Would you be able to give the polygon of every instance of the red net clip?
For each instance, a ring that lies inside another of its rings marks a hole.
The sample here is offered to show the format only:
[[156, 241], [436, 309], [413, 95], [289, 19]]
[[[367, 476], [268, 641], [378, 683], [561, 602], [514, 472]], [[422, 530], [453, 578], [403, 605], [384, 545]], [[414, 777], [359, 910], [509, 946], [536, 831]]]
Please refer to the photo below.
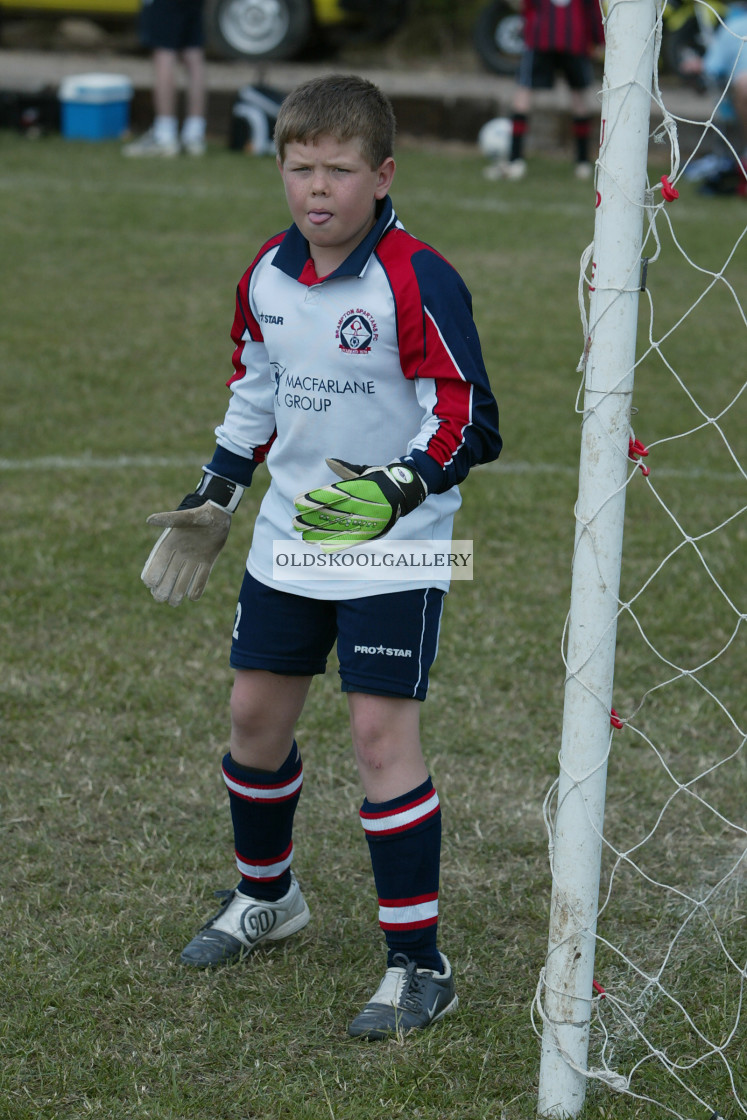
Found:
[[595, 979], [593, 982], [593, 989], [601, 998], [605, 998], [606, 993], [604, 988]]
[[612, 707], [610, 715], [610, 723], [612, 727], [619, 730], [623, 728], [624, 722], [618, 715], [615, 709]]
[[673, 201], [679, 198], [679, 192], [670, 182], [667, 176], [665, 175], [661, 177], [663, 199], [667, 201]]
[[631, 437], [629, 441], [628, 457], [633, 461], [637, 462], [644, 476], [650, 475], [650, 468], [642, 463], [638, 462], [639, 458], [647, 457], [649, 453], [648, 449], [638, 440]]

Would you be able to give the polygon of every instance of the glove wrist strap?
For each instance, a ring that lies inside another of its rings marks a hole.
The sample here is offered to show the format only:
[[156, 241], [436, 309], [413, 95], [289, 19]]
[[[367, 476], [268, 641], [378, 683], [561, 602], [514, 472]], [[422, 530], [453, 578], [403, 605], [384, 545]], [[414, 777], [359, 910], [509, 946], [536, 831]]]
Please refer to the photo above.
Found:
[[197, 491], [206, 501], [210, 501], [221, 507], [231, 514], [236, 510], [243, 494], [244, 487], [233, 481], [220, 476], [209, 473], [205, 473]]
[[237, 509], [245, 488], [241, 485], [223, 477], [206, 472], [196, 490], [185, 497], [178, 507], [179, 510], [195, 508], [210, 502], [231, 514]]
[[410, 512], [419, 506], [425, 499], [428, 493], [427, 486], [422, 478], [411, 464], [401, 460], [388, 464], [386, 471], [395, 482], [400, 492], [402, 500], [402, 513]]

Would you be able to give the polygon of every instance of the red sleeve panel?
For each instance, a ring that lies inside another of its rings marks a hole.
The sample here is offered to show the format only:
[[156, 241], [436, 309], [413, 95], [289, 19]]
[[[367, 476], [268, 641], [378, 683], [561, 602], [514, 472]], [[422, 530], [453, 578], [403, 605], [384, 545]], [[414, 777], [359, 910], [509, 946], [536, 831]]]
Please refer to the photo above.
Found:
[[489, 382], [472, 313], [471, 296], [458, 274], [441, 255], [399, 228], [384, 236], [376, 252], [388, 279], [394, 300], [401, 368], [405, 378], [431, 380], [429, 413], [424, 419], [422, 449], [411, 454], [432, 492], [441, 492], [463, 479], [473, 464], [495, 459], [501, 450], [497, 407]]
[[265, 243], [241, 279], [237, 288], [235, 313], [230, 335], [235, 346], [232, 358], [234, 372], [226, 384], [230, 386], [236, 381], [245, 376], [244, 353], [245, 345], [248, 340], [255, 342], [264, 342], [261, 328], [251, 309], [249, 293], [253, 272], [264, 255], [280, 243], [285, 235], [280, 233]]

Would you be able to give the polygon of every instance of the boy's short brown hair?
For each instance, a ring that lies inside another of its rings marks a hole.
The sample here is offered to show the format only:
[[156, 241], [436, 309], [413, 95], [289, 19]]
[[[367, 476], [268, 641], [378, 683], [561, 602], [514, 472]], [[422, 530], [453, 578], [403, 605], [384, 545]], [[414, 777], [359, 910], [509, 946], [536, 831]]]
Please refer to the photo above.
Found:
[[313, 143], [328, 134], [343, 143], [353, 139], [361, 139], [361, 154], [374, 170], [393, 154], [396, 123], [390, 100], [372, 82], [354, 75], [331, 75], [309, 80], [298, 87], [285, 98], [278, 113], [274, 135], [278, 156], [283, 162], [287, 144], [292, 142]]

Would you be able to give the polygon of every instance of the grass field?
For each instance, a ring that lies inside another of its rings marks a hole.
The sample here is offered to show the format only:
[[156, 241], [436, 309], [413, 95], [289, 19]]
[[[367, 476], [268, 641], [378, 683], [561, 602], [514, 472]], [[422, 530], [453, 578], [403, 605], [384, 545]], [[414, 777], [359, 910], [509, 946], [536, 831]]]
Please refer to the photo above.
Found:
[[[212, 892], [236, 881], [220, 762], [227, 738], [228, 652], [234, 605], [254, 514], [267, 482], [264, 469], [245, 498], [203, 601], [174, 610], [155, 604], [138, 579], [154, 537], [144, 518], [177, 502], [196, 482], [226, 405], [234, 286], [264, 237], [288, 224], [274, 164], [214, 149], [204, 161], [131, 164], [111, 144], [33, 143], [0, 132], [0, 229], [3, 248], [2, 488], [0, 882], [0, 1118], [7, 1120], [76, 1120], [81, 1116], [165, 1120], [524, 1120], [535, 1115], [539, 1049], [529, 1013], [546, 947], [550, 884], [542, 801], [557, 772], [563, 693], [562, 634], [569, 596], [580, 423], [576, 366], [583, 344], [576, 300], [579, 255], [593, 236], [594, 194], [562, 161], [536, 161], [523, 184], [487, 184], [477, 155], [402, 147], [393, 198], [405, 225], [451, 258], [471, 288], [489, 370], [501, 408], [505, 450], [498, 466], [475, 471], [466, 484], [456, 535], [476, 541], [475, 579], [450, 594], [423, 724], [425, 746], [444, 809], [441, 942], [457, 973], [460, 1013], [423, 1036], [379, 1045], [354, 1044], [344, 1028], [378, 981], [384, 961], [367, 853], [357, 813], [361, 800], [334, 663], [314, 687], [298, 731], [307, 779], [297, 815], [295, 869], [312, 908], [312, 923], [300, 935], [236, 968], [198, 976], [179, 967], [178, 952], [214, 907]], [[694, 785], [722, 816], [679, 794], [640, 860], [690, 895], [719, 880], [744, 843], [745, 771], [745, 626], [745, 515], [701, 543], [722, 595], [688, 548], [678, 553], [635, 603], [656, 645], [673, 664], [699, 666], [737, 632], [724, 657], [701, 673], [710, 694], [687, 677], [643, 700], [647, 689], [673, 675], [641, 640], [632, 613], [621, 618], [616, 705], [643, 733], [622, 732], [610, 763], [609, 837], [621, 849], [647, 834], [674, 787], [642, 737], [655, 737], [679, 783], [687, 782], [735, 751], [734, 759]], [[745, 482], [713, 424], [687, 442], [672, 438], [700, 421], [692, 401], [655, 355], [638, 371], [636, 434], [654, 448], [648, 462], [666, 503], [695, 537], [744, 507]], [[710, 417], [718, 415], [744, 382], [744, 322], [721, 286], [663, 349]], [[698, 1025], [724, 1045], [738, 1092], [745, 1101], [744, 1018], [736, 1024], [738, 985], [716, 943], [693, 921], [678, 942], [667, 983], [697, 1008]], [[630, 954], [659, 962], [683, 916], [683, 900], [622, 873], [599, 932]], [[676, 212], [679, 238], [701, 268], [719, 269], [745, 225], [743, 201], [702, 197], [684, 187]], [[633, 595], [680, 539], [672, 521], [637, 472], [628, 501], [624, 595]], [[661, 336], [704, 284], [666, 244], [648, 279]], [[734, 873], [712, 902], [723, 943], [745, 965], [745, 879]], [[649, 1000], [645, 1021], [656, 1044], [692, 1060], [701, 1043], [664, 1000]], [[726, 1064], [716, 1057], [682, 1075], [712, 1112], [738, 1114]], [[659, 1117], [663, 1108], [591, 1086], [584, 1117]], [[645, 1067], [633, 1087], [683, 1116], [709, 1115], [674, 1083]], [[733, 457], [747, 465], [745, 398], [722, 419]], [[625, 981], [621, 959], [602, 948], [599, 978], [609, 991]], [[745, 305], [747, 256], [742, 245], [726, 274]], [[637, 1039], [629, 1029], [615, 1040], [616, 1059], [638, 1061]]]

